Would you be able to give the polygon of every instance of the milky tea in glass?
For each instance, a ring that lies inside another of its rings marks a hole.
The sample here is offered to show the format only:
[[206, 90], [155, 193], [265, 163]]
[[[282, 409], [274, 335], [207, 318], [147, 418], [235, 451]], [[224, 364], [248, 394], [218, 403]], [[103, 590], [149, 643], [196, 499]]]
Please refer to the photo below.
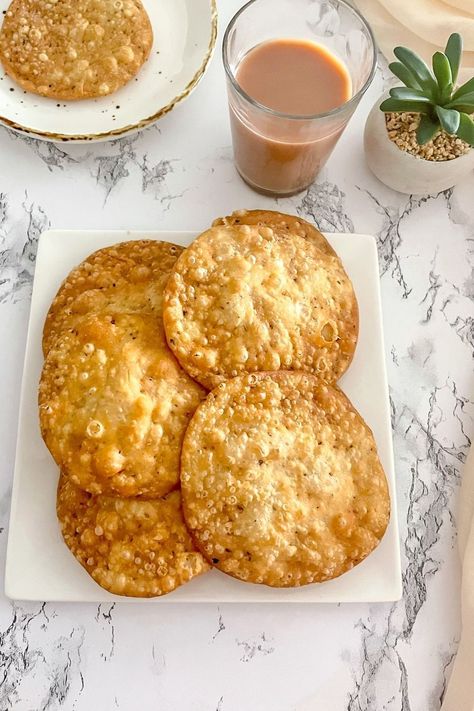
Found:
[[254, 189], [272, 195], [287, 195], [297, 193], [311, 184], [329, 156], [372, 78], [375, 67], [375, 50], [370, 30], [358, 13], [345, 3], [337, 0], [252, 0], [234, 17], [225, 33], [223, 52], [228, 84], [229, 106], [235, 164], [242, 178]]

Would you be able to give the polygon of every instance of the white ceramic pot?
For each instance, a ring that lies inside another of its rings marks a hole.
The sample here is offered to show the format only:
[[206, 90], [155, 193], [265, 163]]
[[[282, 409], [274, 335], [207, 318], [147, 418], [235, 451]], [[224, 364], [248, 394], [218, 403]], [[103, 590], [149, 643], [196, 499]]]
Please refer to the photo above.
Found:
[[364, 143], [366, 159], [369, 167], [379, 180], [389, 187], [402, 193], [423, 195], [442, 191], [452, 187], [463, 180], [474, 168], [474, 148], [466, 154], [449, 161], [429, 161], [415, 156], [399, 149], [394, 142], [390, 140], [386, 129], [385, 116], [379, 107], [385, 96], [381, 96], [376, 102], [372, 108], [367, 119], [364, 134]]

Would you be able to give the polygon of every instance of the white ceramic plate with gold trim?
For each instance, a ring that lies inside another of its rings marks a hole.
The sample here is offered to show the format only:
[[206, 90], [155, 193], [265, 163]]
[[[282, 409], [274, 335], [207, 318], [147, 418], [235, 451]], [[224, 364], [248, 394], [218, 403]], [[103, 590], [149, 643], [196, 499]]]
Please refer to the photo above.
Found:
[[37, 392], [42, 365], [41, 338], [45, 316], [58, 287], [70, 270], [94, 250], [122, 241], [133, 239], [157, 239], [188, 246], [196, 235], [189, 232], [164, 232], [80, 231], [54, 230], [42, 234], [38, 247], [20, 405], [19, 425], [10, 518], [5, 580], [5, 593], [9, 598], [40, 601], [77, 601], [86, 602], [127, 601], [139, 604], [161, 604], [165, 602], [241, 602], [245, 603], [377, 602], [398, 600], [401, 595], [401, 579], [395, 479], [393, 461], [389, 398], [385, 362], [377, 250], [374, 238], [366, 235], [332, 234], [327, 237], [342, 259], [356, 291], [360, 313], [359, 341], [353, 362], [339, 383], [373, 431], [381, 460], [389, 482], [392, 510], [389, 526], [380, 544], [371, 555], [355, 568], [334, 580], [293, 589], [269, 587], [242, 582], [214, 569], [163, 597], [151, 599], [132, 598], [116, 596], [99, 587], [75, 559], [62, 540], [55, 510], [58, 469], [41, 438], [38, 421]]
[[[153, 26], [154, 40], [150, 57], [135, 79], [113, 94], [99, 99], [61, 102], [55, 99], [48, 99], [26, 92], [6, 75], [0, 63], [0, 123], [23, 133], [42, 139], [57, 142], [85, 142], [110, 140], [148, 126], [173, 109], [176, 104], [187, 97], [196, 86], [206, 70], [215, 45], [217, 33], [217, 13], [215, 0], [142, 0]], [[0, 0], [0, 13], [6, 12], [11, 0]]]

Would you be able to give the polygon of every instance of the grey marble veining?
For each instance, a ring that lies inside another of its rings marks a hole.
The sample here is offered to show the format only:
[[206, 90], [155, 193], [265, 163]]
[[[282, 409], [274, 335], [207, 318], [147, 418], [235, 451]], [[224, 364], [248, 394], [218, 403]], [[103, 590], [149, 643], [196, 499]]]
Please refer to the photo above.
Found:
[[59, 145], [48, 142], [38, 141], [25, 135], [9, 132], [9, 138], [13, 141], [20, 141], [27, 145], [45, 164], [52, 173], [54, 169], [63, 170], [70, 164], [78, 163], [80, 159], [72, 157]]
[[27, 189], [25, 189], [23, 199], [20, 204], [20, 210], [22, 230], [18, 232], [18, 222], [11, 217], [8, 193], [0, 193], [0, 303], [10, 300], [16, 301], [24, 296], [30, 297], [34, 272], [37, 244], [40, 234], [49, 227], [49, 221], [41, 206], [30, 201]]
[[344, 210], [344, 199], [345, 195], [336, 184], [327, 181], [316, 183], [308, 189], [297, 208], [298, 213], [307, 219], [311, 219], [318, 227], [321, 231], [328, 232], [354, 232], [354, 226], [352, 220]]
[[272, 645], [272, 640], [267, 638], [263, 632], [255, 638], [249, 641], [241, 640], [236, 640], [237, 645], [242, 648], [242, 656], [240, 657], [240, 661], [247, 663], [251, 661], [256, 655], [268, 655], [273, 653], [275, 649]]
[[[456, 504], [462, 466], [474, 432], [474, 176], [453, 190], [420, 198], [393, 193], [373, 178], [364, 165], [362, 146], [363, 120], [372, 102], [392, 80], [383, 61], [378, 68], [375, 81], [317, 182], [303, 194], [278, 202], [252, 193], [238, 178], [233, 168], [220, 57], [217, 52], [207, 75], [191, 99], [142, 134], [103, 144], [57, 146], [22, 137], [0, 128], [0, 331], [2, 338], [0, 385], [2, 404], [0, 419], [0, 557], [4, 559], [22, 359], [38, 236], [47, 227], [70, 228], [204, 229], [215, 216], [243, 207], [277, 207], [313, 220], [322, 230], [370, 233], [376, 235], [379, 255], [396, 466], [403, 573], [403, 601], [384, 605], [270, 606], [191, 606], [79, 605], [14, 603], [0, 597], [0, 711], [117, 709], [223, 711], [438, 711], [459, 639], [459, 568], [456, 550]], [[221, 4], [221, 29], [240, 2]]]

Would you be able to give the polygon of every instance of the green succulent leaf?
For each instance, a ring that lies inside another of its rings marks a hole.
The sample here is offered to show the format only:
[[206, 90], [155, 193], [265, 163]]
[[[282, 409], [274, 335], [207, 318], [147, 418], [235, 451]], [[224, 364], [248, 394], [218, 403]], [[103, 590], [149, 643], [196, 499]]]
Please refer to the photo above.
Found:
[[453, 84], [456, 83], [460, 65], [462, 53], [462, 36], [458, 33], [452, 33], [449, 38], [444, 52], [450, 64]]
[[393, 98], [412, 101], [418, 101], [424, 103], [433, 103], [423, 90], [419, 89], [413, 89], [402, 87], [397, 87], [390, 89], [390, 96]]
[[459, 126], [457, 130], [457, 136], [466, 142], [470, 145], [474, 147], [474, 123], [471, 117], [464, 113], [460, 113], [460, 121]]
[[457, 89], [452, 98], [454, 100], [467, 94], [474, 92], [474, 77]]
[[439, 100], [443, 103], [450, 99], [453, 85], [451, 67], [446, 55], [440, 52], [435, 52], [432, 59], [433, 70], [439, 86]]
[[415, 53], [411, 50], [407, 48], [399, 46], [394, 49], [395, 56], [408, 68], [410, 72], [414, 74], [421, 88], [425, 90], [433, 98], [437, 96], [438, 90], [438, 86], [436, 81], [427, 64]]
[[424, 114], [421, 118], [420, 123], [417, 129], [416, 134], [417, 141], [419, 145], [423, 145], [432, 139], [437, 132], [439, 131], [440, 127], [439, 123], [435, 121], [428, 116]]
[[380, 106], [380, 109], [385, 112], [406, 112], [429, 113], [431, 104], [418, 101], [409, 101], [400, 99], [391, 98], [384, 100]]
[[461, 110], [467, 113], [474, 111], [474, 108], [470, 109], [469, 107], [474, 107], [474, 91], [473, 91], [455, 99], [446, 104], [446, 108], [451, 108]]
[[459, 127], [460, 121], [460, 115], [459, 111], [454, 110], [445, 108], [440, 106], [436, 106], [435, 109], [441, 125], [442, 127], [447, 133], [452, 135], [456, 133]]
[[444, 92], [442, 96], [442, 101], [443, 105], [444, 105], [451, 100], [454, 88], [453, 83], [449, 83], [446, 87]]
[[[453, 109], [459, 112], [463, 112], [469, 115], [474, 113], [474, 103], [469, 103], [471, 104], [457, 104]], [[448, 108], [446, 105], [444, 108]]]
[[393, 62], [389, 64], [389, 68], [395, 76], [403, 82], [407, 87], [415, 89], [419, 89], [421, 88], [416, 78], [412, 73], [405, 65], [400, 62]]

